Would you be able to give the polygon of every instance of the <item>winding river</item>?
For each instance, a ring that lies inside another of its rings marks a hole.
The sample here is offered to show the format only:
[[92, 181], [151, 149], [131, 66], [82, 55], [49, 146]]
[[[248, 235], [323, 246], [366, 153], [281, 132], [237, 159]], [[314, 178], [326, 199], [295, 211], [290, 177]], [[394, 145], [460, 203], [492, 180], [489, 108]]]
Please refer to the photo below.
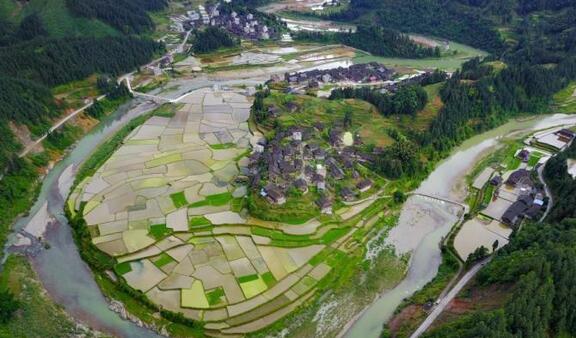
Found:
[[[65, 202], [79, 165], [87, 159], [94, 149], [132, 119], [155, 108], [155, 104], [135, 99], [104, 119], [94, 130], [84, 137], [68, 155], [54, 167], [44, 179], [38, 199], [30, 211], [30, 216], [19, 219], [14, 227], [16, 231], [21, 230], [39, 213], [50, 217], [42, 216], [44, 222], [49, 222], [45, 237], [51, 248], [41, 251], [31, 259], [33, 265], [50, 296], [76, 319], [95, 329], [120, 337], [158, 337], [155, 333], [123, 320], [108, 308], [108, 304], [99, 289], [89, 268], [81, 259], [72, 237], [71, 230], [63, 213]], [[428, 282], [436, 275], [441, 259], [439, 243], [458, 219], [461, 206], [413, 195], [404, 207], [398, 226], [391, 231], [389, 241], [394, 244], [399, 252], [412, 252], [410, 268], [405, 279], [393, 289], [386, 292], [361, 314], [344, 335], [348, 337], [378, 337], [383, 324], [390, 319], [394, 311], [404, 298], [409, 296]], [[417, 192], [463, 203], [466, 193], [463, 178], [480, 157], [496, 147], [501, 138], [515, 134], [526, 134], [531, 131], [563, 125], [576, 124], [576, 116], [560, 115], [548, 115], [521, 121], [514, 121], [469, 140], [453, 152], [451, 156], [439, 165], [421, 185]], [[180, 86], [177, 95], [205, 86], [209, 86], [218, 83], [206, 79]], [[15, 236], [11, 236], [8, 246], [15, 241]]]
[[[45, 223], [50, 221], [44, 238], [50, 244], [50, 249], [41, 251], [31, 259], [34, 268], [47, 291], [54, 300], [65, 308], [68, 313], [78, 320], [97, 330], [122, 337], [159, 337], [151, 331], [141, 328], [130, 322], [122, 320], [119, 315], [109, 310], [108, 305], [96, 283], [89, 267], [82, 261], [72, 236], [71, 229], [63, 212], [66, 198], [74, 178], [75, 169], [92, 153], [94, 149], [132, 119], [157, 107], [153, 104], [134, 99], [103, 120], [94, 130], [84, 137], [68, 155], [54, 167], [44, 179], [38, 199], [30, 211], [30, 216], [19, 219], [14, 227], [14, 231], [22, 230], [38, 212], [45, 213], [47, 209], [50, 220], [44, 219]], [[9, 243], [15, 240], [13, 235]]]
[[[405, 279], [393, 289], [385, 292], [361, 314], [342, 336], [348, 337], [379, 338], [383, 326], [391, 317], [404, 298], [408, 297], [434, 278], [441, 262], [440, 243], [458, 219], [449, 209], [453, 207], [448, 203], [438, 201], [434, 202], [418, 196], [412, 196], [402, 209], [399, 223], [390, 233], [390, 242], [396, 245], [397, 251], [403, 252], [412, 251], [410, 266]], [[469, 139], [452, 152], [450, 157], [443, 161], [420, 186], [416, 192], [422, 194], [463, 203], [466, 197], [465, 177], [479, 160], [497, 147], [501, 139], [508, 137], [521, 137], [537, 130], [576, 124], [576, 115], [555, 114], [540, 116], [528, 119], [511, 121], [497, 128]], [[423, 217], [419, 216], [413, 205], [426, 209], [435, 204], [435, 210], [431, 210]], [[438, 223], [438, 219], [444, 219], [444, 223]]]

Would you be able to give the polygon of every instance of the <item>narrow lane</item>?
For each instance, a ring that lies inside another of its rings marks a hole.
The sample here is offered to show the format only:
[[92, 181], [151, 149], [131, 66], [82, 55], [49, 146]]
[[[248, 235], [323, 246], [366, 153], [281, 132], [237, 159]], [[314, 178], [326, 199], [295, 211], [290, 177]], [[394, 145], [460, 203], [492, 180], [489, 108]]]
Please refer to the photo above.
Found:
[[478, 263], [467, 272], [458, 282], [447, 294], [447, 295], [438, 299], [435, 306], [433, 310], [423, 323], [420, 326], [409, 338], [416, 338], [423, 334], [437, 318], [445, 309], [448, 304], [455, 298], [462, 289], [480, 270], [484, 266], [492, 259], [492, 255], [490, 257]]

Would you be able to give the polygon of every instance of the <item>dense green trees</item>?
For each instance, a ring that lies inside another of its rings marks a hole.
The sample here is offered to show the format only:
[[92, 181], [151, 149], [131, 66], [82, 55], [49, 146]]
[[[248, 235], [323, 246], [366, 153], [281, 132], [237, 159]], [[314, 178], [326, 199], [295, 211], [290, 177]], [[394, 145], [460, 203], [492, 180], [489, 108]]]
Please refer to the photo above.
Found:
[[8, 322], [13, 316], [15, 312], [19, 306], [18, 302], [10, 291], [6, 290], [0, 290], [0, 324], [4, 324]]
[[11, 77], [32, 80], [48, 86], [53, 86], [84, 78], [95, 73], [104, 73], [115, 75], [132, 70], [151, 59], [153, 55], [162, 51], [163, 46], [151, 40], [132, 37], [107, 37], [98, 39], [92, 38], [38, 39], [7, 47], [0, 48], [0, 74]]
[[552, 224], [527, 224], [520, 233], [516, 233], [509, 245], [501, 249], [491, 263], [478, 274], [479, 286], [500, 285], [512, 285], [512, 294], [505, 303], [503, 310], [492, 311], [483, 313], [473, 313], [429, 333], [424, 337], [456, 337], [460, 338], [485, 337], [545, 337], [558, 336], [562, 333], [576, 333], [576, 285], [574, 281], [576, 277], [576, 227], [556, 223]]
[[548, 217], [548, 218], [559, 222], [562, 221], [576, 225], [576, 180], [567, 174], [567, 158], [576, 159], [576, 142], [574, 142], [569, 149], [550, 159], [547, 163], [544, 169], [544, 177], [549, 187], [555, 196], [561, 197], [554, 200], [554, 207]]
[[224, 29], [218, 27], [210, 26], [205, 29], [201, 30], [194, 31], [193, 36], [193, 51], [196, 53], [207, 53], [218, 49], [224, 47], [232, 47], [236, 46], [240, 44], [240, 40], [234, 37]]
[[437, 48], [431, 48], [423, 47], [415, 43], [407, 36], [391, 29], [386, 29], [375, 26], [367, 26], [359, 25], [356, 32], [338, 33], [333, 33], [306, 31], [301, 31], [295, 34], [295, 40], [310, 41], [328, 43], [339, 43], [351, 46], [381, 56], [414, 58], [435, 57], [440, 57], [440, 50]]
[[493, 52], [503, 51], [504, 45], [498, 33], [480, 8], [465, 7], [456, 0], [441, 1], [437, 0], [413, 0], [408, 2], [401, 0], [382, 0], [378, 1], [368, 0], [352, 0], [348, 10], [330, 14], [329, 19], [348, 21], [353, 20], [370, 25], [375, 25], [386, 28], [397, 29], [408, 32], [427, 34], [457, 41]]
[[122, 32], [130, 34], [137, 33], [135, 34], [146, 32], [154, 28], [154, 23], [146, 11], [156, 11], [166, 8], [168, 3], [166, 0], [66, 0], [66, 5], [75, 15], [93, 19], [98, 19], [109, 24]]
[[432, 124], [428, 134], [423, 138], [424, 142], [431, 142], [438, 151], [446, 150], [474, 134], [496, 126], [507, 119], [520, 113], [531, 113], [536, 114], [544, 112], [548, 107], [554, 93], [563, 88], [572, 79], [576, 78], [576, 59], [568, 58], [552, 68], [542, 65], [510, 64], [504, 69], [498, 72], [490, 71], [487, 75], [483, 68], [490, 67], [489, 60], [482, 62], [474, 60], [464, 65], [462, 71], [457, 71], [441, 90], [441, 96], [444, 106]]
[[352, 88], [353, 87], [338, 88], [334, 89], [329, 98], [333, 100], [340, 99], [348, 99], [353, 98], [363, 100], [373, 104], [377, 108], [379, 112], [385, 116], [396, 114], [415, 115], [418, 111], [422, 110], [428, 101], [428, 96], [425, 90], [420, 86], [401, 86], [395, 94], [381, 93], [380, 91], [372, 89], [368, 87]]

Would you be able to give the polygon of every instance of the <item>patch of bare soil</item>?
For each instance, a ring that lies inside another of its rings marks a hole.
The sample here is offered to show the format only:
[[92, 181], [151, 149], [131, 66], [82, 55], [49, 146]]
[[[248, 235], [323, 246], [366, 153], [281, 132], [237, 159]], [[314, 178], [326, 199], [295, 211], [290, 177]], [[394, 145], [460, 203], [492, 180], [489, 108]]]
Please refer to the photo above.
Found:
[[402, 333], [406, 331], [406, 329], [410, 327], [415, 327], [419, 323], [425, 318], [426, 313], [421, 305], [412, 304], [407, 306], [399, 313], [394, 316], [388, 324], [388, 326], [393, 337], [402, 336]]
[[[24, 125], [20, 125], [10, 121], [9, 126], [11, 130], [16, 137], [19, 142], [23, 145], [23, 148], [25, 148], [32, 143], [33, 143], [32, 136], [28, 128]], [[44, 150], [41, 144], [39, 144], [31, 150], [32, 153], [36, 153], [41, 152]]]
[[444, 311], [432, 325], [430, 329], [438, 327], [442, 325], [456, 320], [463, 315], [476, 311], [487, 311], [502, 307], [506, 302], [510, 296], [512, 285], [493, 285], [486, 287], [481, 287], [475, 284], [473, 284], [462, 291], [460, 295], [451, 302], [449, 304]]

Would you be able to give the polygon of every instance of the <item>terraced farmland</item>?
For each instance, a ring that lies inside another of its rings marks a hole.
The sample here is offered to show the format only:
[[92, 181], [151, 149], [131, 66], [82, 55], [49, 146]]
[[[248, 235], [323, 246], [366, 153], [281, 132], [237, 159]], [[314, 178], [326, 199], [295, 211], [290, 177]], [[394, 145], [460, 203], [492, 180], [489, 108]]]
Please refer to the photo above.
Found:
[[319, 288], [324, 287], [329, 274], [344, 256], [361, 245], [381, 214], [384, 200], [375, 196], [374, 202], [345, 208], [336, 219], [326, 223], [312, 219], [310, 226], [261, 221], [249, 216], [244, 206], [247, 189], [242, 179], [251, 145], [259, 138], [251, 134], [247, 123], [251, 104], [246, 97], [234, 92], [203, 89], [188, 94], [175, 108], [173, 116], [153, 116], [129, 135], [118, 150], [90, 177], [80, 182], [71, 195], [68, 205], [83, 215], [92, 237], [92, 244], [117, 260], [114, 273], [134, 289], [142, 291], [151, 301], [165, 309], [205, 323], [205, 330], [212, 335], [239, 335], [260, 330], [281, 319], [311, 298]]

